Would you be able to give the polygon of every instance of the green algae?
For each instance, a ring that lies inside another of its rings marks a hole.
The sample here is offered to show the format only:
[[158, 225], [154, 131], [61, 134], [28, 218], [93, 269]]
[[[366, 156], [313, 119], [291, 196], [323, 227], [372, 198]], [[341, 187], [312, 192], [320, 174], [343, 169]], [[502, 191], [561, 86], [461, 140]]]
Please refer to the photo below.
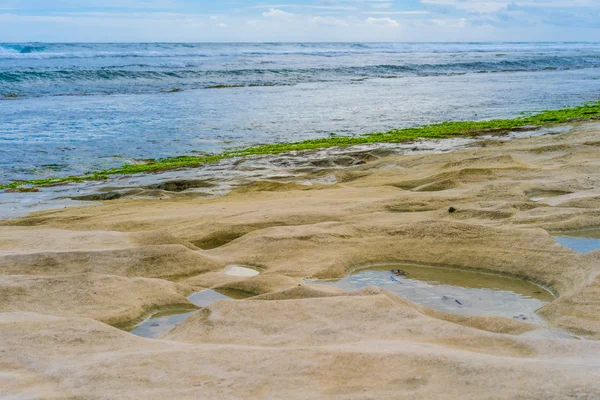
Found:
[[575, 107], [556, 110], [545, 110], [533, 114], [523, 113], [520, 117], [509, 119], [502, 119], [479, 121], [454, 121], [438, 123], [415, 127], [390, 130], [386, 132], [379, 132], [356, 136], [332, 136], [325, 138], [308, 140], [300, 142], [259, 145], [243, 149], [231, 150], [220, 154], [208, 155], [171, 157], [157, 160], [151, 159], [142, 164], [125, 164], [116, 168], [90, 172], [83, 175], [37, 179], [26, 181], [16, 181], [0, 185], [0, 189], [16, 188], [26, 186], [47, 186], [95, 180], [104, 180], [113, 175], [129, 175], [133, 174], [155, 172], [188, 167], [196, 167], [204, 164], [217, 162], [224, 159], [257, 155], [279, 154], [284, 152], [310, 150], [334, 147], [343, 147], [362, 144], [385, 143], [398, 143], [422, 138], [429, 139], [440, 139], [461, 136], [472, 136], [488, 133], [501, 133], [524, 127], [539, 127], [574, 121], [582, 121], [600, 118], [600, 100]]

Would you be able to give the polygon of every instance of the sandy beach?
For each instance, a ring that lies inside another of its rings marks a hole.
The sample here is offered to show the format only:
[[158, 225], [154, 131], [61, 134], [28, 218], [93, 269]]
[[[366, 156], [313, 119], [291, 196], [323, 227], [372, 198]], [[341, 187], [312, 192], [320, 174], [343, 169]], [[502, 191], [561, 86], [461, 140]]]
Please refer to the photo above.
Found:
[[[552, 232], [585, 230], [600, 227], [600, 162], [598, 158], [600, 122], [577, 123], [566, 133], [508, 140], [475, 139], [462, 149], [439, 154], [389, 155], [366, 149], [341, 168], [334, 154], [316, 170], [302, 176], [302, 182], [265, 179], [239, 185], [226, 195], [209, 198], [155, 189], [154, 198], [109, 200], [92, 207], [60, 208], [0, 222], [0, 397], [15, 399], [198, 399], [268, 398], [395, 399], [501, 399], [600, 399], [600, 251], [580, 253], [556, 243]], [[495, 316], [471, 316], [434, 310], [411, 302], [387, 290], [373, 286], [350, 292], [314, 281], [343, 278], [358, 267], [392, 262], [485, 272], [526, 280], [552, 292], [557, 298], [537, 312], [546, 324]], [[160, 338], [141, 338], [119, 328], [138, 325], [155, 312], [184, 307], [192, 314]], [[245, 299], [216, 301], [205, 307], [194, 306], [186, 297], [204, 289], [231, 290], [246, 294]], [[225, 273], [232, 266], [249, 266], [259, 273], [252, 277]], [[335, 177], [332, 182], [320, 183], [327, 173]]]

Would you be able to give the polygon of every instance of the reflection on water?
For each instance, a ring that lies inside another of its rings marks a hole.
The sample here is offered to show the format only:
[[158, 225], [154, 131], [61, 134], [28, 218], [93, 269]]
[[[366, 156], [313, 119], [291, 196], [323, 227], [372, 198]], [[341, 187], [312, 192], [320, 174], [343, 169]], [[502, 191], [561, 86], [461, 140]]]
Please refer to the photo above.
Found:
[[216, 301], [223, 300], [227, 300], [231, 298], [214, 290], [208, 289], [195, 293], [188, 297], [188, 300], [198, 307], [206, 307]]
[[592, 230], [588, 230], [569, 232], [565, 232], [557, 233], [554, 237], [555, 241], [563, 246], [581, 253], [586, 253], [600, 249], [600, 229], [596, 229]]
[[[148, 319], [130, 331], [132, 334], [148, 338], [157, 338], [162, 336], [181, 323], [197, 310], [182, 309], [176, 310], [168, 310], [159, 312], [154, 314]], [[250, 296], [242, 292], [230, 290], [215, 290], [207, 289], [193, 294], [187, 298], [190, 302], [199, 307], [207, 307], [211, 304], [217, 301], [221, 300], [242, 299]]]
[[163, 335], [189, 317], [194, 311], [186, 310], [169, 310], [171, 311], [160, 312], [155, 314], [147, 320], [133, 329], [131, 333], [138, 336], [149, 338], [156, 338]]
[[[349, 292], [369, 286], [376, 286], [395, 293], [415, 303], [442, 311], [458, 314], [476, 316], [498, 316], [517, 319], [535, 323], [543, 322], [534, 312], [553, 300], [553, 296], [547, 291], [531, 283], [516, 279], [489, 274], [444, 268], [403, 265], [391, 265], [360, 270], [345, 278], [336, 282], [317, 282], [339, 287]], [[399, 268], [409, 273], [407, 277], [397, 276], [389, 271]]]

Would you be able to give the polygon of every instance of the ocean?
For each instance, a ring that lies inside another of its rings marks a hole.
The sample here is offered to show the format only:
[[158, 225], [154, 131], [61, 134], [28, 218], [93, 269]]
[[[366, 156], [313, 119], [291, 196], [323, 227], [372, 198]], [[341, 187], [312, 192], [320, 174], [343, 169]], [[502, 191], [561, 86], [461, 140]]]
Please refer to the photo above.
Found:
[[0, 43], [0, 182], [77, 174], [117, 166], [140, 159], [215, 152], [257, 144], [296, 141], [333, 135], [353, 135], [449, 120], [476, 120], [517, 116], [522, 112], [566, 107], [600, 99], [600, 43], [314, 43], [200, 44], [153, 43], [122, 44]]

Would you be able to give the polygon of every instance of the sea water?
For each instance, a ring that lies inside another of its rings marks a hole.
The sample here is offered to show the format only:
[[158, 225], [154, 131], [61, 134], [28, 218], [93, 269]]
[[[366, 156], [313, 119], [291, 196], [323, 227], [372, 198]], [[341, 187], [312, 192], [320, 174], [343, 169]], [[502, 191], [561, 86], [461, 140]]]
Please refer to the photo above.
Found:
[[519, 116], [521, 112], [572, 106], [600, 98], [600, 43], [402, 43], [188, 44], [159, 43], [121, 44], [0, 43], [0, 184], [15, 180], [79, 174], [92, 170], [114, 167], [141, 159], [216, 152], [255, 144], [294, 141], [338, 135], [354, 135], [447, 120], [476, 120]]

